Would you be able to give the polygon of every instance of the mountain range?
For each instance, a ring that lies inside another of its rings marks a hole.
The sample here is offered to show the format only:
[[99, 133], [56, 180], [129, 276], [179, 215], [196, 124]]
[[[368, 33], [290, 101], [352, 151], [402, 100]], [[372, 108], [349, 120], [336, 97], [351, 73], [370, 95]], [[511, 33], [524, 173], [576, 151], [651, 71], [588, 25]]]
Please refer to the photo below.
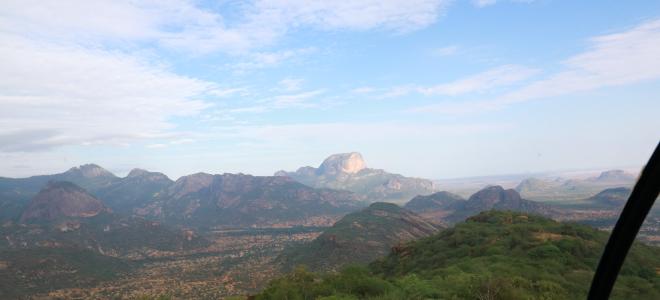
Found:
[[453, 223], [462, 221], [468, 217], [477, 214], [482, 211], [491, 210], [503, 210], [532, 213], [548, 216], [553, 216], [559, 213], [559, 208], [554, 207], [533, 201], [522, 199], [519, 193], [512, 189], [505, 189], [500, 186], [489, 186], [475, 193], [466, 200], [459, 196], [448, 192], [440, 192], [425, 196], [417, 196], [403, 206], [408, 209], [434, 222], [442, 224]]
[[548, 201], [555, 201], [583, 199], [592, 195], [604, 189], [610, 188], [625, 187], [629, 188], [633, 186], [637, 177], [622, 170], [608, 170], [600, 173], [599, 175], [582, 179], [565, 179], [560, 177], [550, 178], [527, 178], [521, 181], [515, 188], [520, 194], [529, 199]]
[[308, 166], [300, 168], [294, 172], [278, 171], [274, 175], [289, 177], [308, 186], [319, 188], [327, 188], [350, 191], [363, 196], [369, 202], [387, 202], [402, 203], [418, 195], [427, 195], [436, 191], [434, 184], [431, 180], [416, 178], [390, 173], [380, 169], [368, 168], [361, 154], [356, 152], [335, 154], [325, 159], [318, 168]]
[[101, 201], [104, 206], [117, 213], [125, 215], [136, 215], [178, 226], [210, 227], [219, 226], [321, 225], [328, 226], [345, 214], [365, 206], [360, 196], [351, 192], [309, 187], [286, 177], [276, 176], [255, 176], [240, 174], [226, 174], [216, 175], [201, 173], [184, 176], [173, 182], [165, 174], [138, 169], [134, 169], [125, 177], [118, 177], [97, 165], [89, 164], [73, 168], [63, 173], [22, 178], [0, 178], [0, 221], [18, 221], [30, 202], [48, 182], [68, 182], [78, 186]]

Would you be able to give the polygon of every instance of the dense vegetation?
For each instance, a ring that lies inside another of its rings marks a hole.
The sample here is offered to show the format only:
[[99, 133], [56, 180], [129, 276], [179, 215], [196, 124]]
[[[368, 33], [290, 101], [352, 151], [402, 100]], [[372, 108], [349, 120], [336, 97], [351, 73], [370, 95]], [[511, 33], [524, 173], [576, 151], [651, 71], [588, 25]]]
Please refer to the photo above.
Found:
[[125, 273], [132, 269], [134, 263], [107, 256], [88, 250], [69, 248], [33, 248], [31, 249], [10, 250], [0, 251], [0, 299], [15, 299], [40, 292], [44, 292], [63, 287], [86, 287], [95, 285], [100, 282], [117, 278], [119, 274]]
[[[373, 263], [367, 267], [351, 266], [338, 273], [318, 274], [305, 271], [302, 267], [283, 277], [275, 280], [256, 298], [261, 299], [582, 299], [586, 296], [595, 267], [607, 238], [607, 234], [583, 225], [559, 223], [542, 217], [517, 213], [490, 211], [474, 216], [450, 229], [401, 247], [396, 247], [388, 256]], [[612, 299], [660, 299], [660, 277], [657, 272], [660, 265], [660, 251], [656, 248], [637, 243], [630, 252], [614, 289]]]

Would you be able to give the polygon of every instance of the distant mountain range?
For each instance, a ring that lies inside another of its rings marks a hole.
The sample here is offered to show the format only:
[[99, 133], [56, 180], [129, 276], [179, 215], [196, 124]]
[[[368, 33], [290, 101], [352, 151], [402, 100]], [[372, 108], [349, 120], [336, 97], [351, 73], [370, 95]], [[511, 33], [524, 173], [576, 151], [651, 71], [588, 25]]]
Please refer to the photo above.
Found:
[[229, 174], [215, 175], [200, 173], [179, 178], [176, 182], [161, 191], [145, 206], [134, 210], [137, 214], [166, 221], [171, 223], [202, 227], [223, 226], [321, 225], [329, 226], [341, 216], [364, 206], [353, 193], [328, 189], [317, 189], [306, 186], [286, 177], [272, 176], [255, 176], [240, 174]]
[[72, 248], [89, 249], [101, 254], [118, 257], [123, 256], [140, 256], [149, 251], [172, 251], [201, 246], [208, 244], [189, 230], [173, 230], [156, 222], [134, 217], [115, 214], [100, 201], [80, 187], [70, 182], [49, 182], [31, 201], [22, 214], [18, 224], [6, 223], [0, 230], [4, 238], [0, 245], [0, 249], [17, 249], [37, 247], [54, 248]]
[[389, 173], [383, 170], [368, 168], [361, 154], [356, 152], [335, 154], [325, 159], [318, 168], [310, 167], [301, 167], [296, 172], [279, 171], [274, 174], [278, 176], [286, 176], [312, 187], [337, 189], [350, 191], [363, 196], [370, 202], [387, 202], [402, 203], [418, 195], [427, 195], [436, 191], [432, 181], [426, 179], [407, 177], [397, 174]]
[[462, 221], [468, 217], [477, 214], [482, 211], [491, 210], [505, 210], [530, 213], [534, 213], [547, 216], [552, 216], [558, 213], [559, 209], [537, 202], [522, 199], [519, 193], [512, 189], [505, 189], [500, 186], [491, 186], [483, 189], [472, 195], [466, 200], [459, 196], [448, 192], [440, 192], [432, 194], [428, 196], [419, 196], [406, 203], [404, 207], [428, 219], [438, 223], [453, 223]]
[[337, 270], [343, 266], [354, 263], [367, 263], [388, 253], [392, 247], [413, 240], [428, 236], [438, 231], [440, 227], [431, 223], [412, 212], [402, 208], [395, 204], [378, 202], [372, 204], [367, 208], [358, 212], [348, 214], [310, 243], [287, 250], [278, 258], [285, 268], [289, 268], [304, 264], [314, 270]]
[[119, 214], [142, 216], [149, 219], [162, 221], [175, 226], [188, 226], [209, 228], [215, 226], [247, 226], [300, 225], [329, 226], [345, 214], [365, 206], [361, 197], [350, 192], [309, 187], [288, 178], [279, 176], [255, 176], [240, 174], [229, 174], [215, 175], [199, 173], [181, 177], [177, 181], [173, 181], [163, 174], [139, 169], [132, 170], [126, 177], [120, 178], [97, 165], [90, 164], [73, 168], [63, 173], [16, 179], [12, 178], [0, 178], [0, 208], [5, 209], [0, 213], [1, 221], [18, 220], [32, 198], [36, 196], [40, 189], [52, 182], [57, 181], [61, 185], [68, 182], [79, 186], [101, 201], [104, 206]]
[[585, 198], [607, 188], [622, 187], [632, 187], [636, 181], [636, 177], [632, 174], [627, 173], [621, 170], [609, 170], [601, 173], [597, 176], [583, 179], [545, 178], [528, 178], [521, 181], [515, 189], [525, 197], [536, 200], [551, 201], [573, 200]]

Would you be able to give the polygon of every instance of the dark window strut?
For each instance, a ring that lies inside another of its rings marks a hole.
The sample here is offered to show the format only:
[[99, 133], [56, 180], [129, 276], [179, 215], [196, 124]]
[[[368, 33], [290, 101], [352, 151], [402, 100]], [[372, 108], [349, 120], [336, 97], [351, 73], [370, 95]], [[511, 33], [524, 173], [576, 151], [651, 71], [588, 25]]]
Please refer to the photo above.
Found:
[[644, 168], [610, 236], [592, 281], [591, 287], [588, 296], [588, 300], [601, 300], [608, 299], [626, 256], [636, 236], [648, 213], [651, 209], [660, 191], [660, 143], [659, 143], [646, 166]]

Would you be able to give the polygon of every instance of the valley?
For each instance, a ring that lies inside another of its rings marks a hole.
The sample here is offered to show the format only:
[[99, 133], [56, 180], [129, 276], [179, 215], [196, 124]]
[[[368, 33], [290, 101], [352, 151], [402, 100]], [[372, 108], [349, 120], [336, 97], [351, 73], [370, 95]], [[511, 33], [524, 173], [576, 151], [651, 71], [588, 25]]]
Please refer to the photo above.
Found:
[[[578, 195], [557, 184], [535, 179], [523, 179], [515, 189], [488, 184], [466, 197], [447, 191], [438, 191], [424, 182], [379, 170], [367, 169], [360, 153], [331, 155], [315, 172], [316, 181], [311, 182], [295, 177], [307, 171], [292, 173], [278, 172], [277, 176], [254, 176], [242, 174], [216, 174], [196, 173], [172, 180], [163, 174], [135, 168], [126, 177], [119, 177], [97, 165], [91, 164], [73, 168], [63, 173], [18, 179], [0, 177], [0, 202], [9, 209], [2, 216], [0, 248], [0, 297], [23, 296], [34, 299], [147, 299], [158, 297], [173, 299], [219, 299], [258, 294], [279, 278], [300, 272], [300, 265], [314, 272], [337, 273], [352, 265], [367, 265], [396, 253], [407, 253], [409, 244], [446, 234], [486, 211], [506, 211], [549, 218], [562, 222], [581, 223], [603, 231], [610, 231], [630, 192], [631, 175], [617, 171], [604, 172], [600, 176], [570, 181], [573, 186], [586, 186], [600, 192], [575, 200], [564, 200]], [[654, 208], [637, 239], [649, 245], [660, 245], [660, 211]], [[556, 194], [566, 197], [557, 201], [530, 201], [525, 195], [532, 192], [540, 199]], [[377, 199], [388, 199], [396, 203], [373, 201]]]

